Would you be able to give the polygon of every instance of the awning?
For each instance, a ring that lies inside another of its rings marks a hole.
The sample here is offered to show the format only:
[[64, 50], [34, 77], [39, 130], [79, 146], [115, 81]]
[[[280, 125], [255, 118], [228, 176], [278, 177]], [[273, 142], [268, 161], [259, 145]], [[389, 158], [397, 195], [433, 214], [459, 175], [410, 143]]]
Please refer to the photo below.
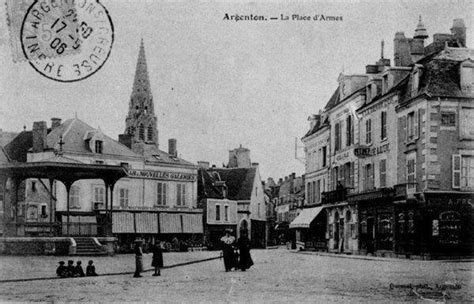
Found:
[[309, 208], [305, 209], [291, 222], [289, 227], [292, 228], [309, 228], [309, 227], [311, 223], [323, 209], [325, 207], [312, 207], [314, 208]]
[[157, 234], [158, 232], [158, 222], [157, 213], [144, 212], [140, 212], [135, 214], [136, 232], [137, 233], [148, 233]]
[[183, 225], [183, 233], [203, 233], [203, 227], [202, 214], [184, 214], [182, 215]]
[[288, 229], [288, 223], [286, 222], [282, 222], [280, 223], [275, 226], [275, 230], [283, 230]]
[[127, 212], [114, 212], [112, 216], [112, 232], [115, 233], [135, 233], [134, 224], [134, 217], [133, 213]]
[[181, 214], [167, 213], [160, 213], [160, 232], [163, 233], [182, 233], [181, 216]]

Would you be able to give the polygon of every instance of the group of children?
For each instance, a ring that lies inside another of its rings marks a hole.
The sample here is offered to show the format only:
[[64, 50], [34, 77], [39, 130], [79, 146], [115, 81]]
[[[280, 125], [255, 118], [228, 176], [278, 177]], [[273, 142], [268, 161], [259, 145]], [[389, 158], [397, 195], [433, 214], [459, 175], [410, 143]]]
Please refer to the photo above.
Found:
[[67, 267], [66, 265], [65, 267], [65, 262], [64, 261], [60, 261], [58, 267], [56, 271], [57, 276], [58, 276], [62, 278], [73, 277], [95, 276], [99, 276], [98, 275], [95, 270], [95, 265], [94, 267], [93, 262], [91, 259], [88, 263], [88, 265], [86, 268], [86, 273], [84, 273], [84, 271], [82, 267], [82, 263], [81, 261], [77, 261], [75, 267], [74, 265], [74, 261], [69, 259]]

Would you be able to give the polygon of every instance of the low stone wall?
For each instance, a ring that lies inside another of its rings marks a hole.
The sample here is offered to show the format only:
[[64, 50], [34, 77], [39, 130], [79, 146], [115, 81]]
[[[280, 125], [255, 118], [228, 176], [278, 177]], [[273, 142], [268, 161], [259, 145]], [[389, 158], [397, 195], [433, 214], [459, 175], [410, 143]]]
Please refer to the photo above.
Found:
[[76, 243], [69, 237], [0, 237], [0, 254], [5, 255], [66, 255], [71, 254], [71, 250], [75, 249], [73, 245]]

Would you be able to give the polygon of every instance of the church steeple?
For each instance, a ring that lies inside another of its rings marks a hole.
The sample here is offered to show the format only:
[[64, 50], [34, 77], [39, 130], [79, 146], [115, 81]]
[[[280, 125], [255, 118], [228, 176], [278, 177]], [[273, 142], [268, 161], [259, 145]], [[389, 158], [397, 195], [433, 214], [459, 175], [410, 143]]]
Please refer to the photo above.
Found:
[[126, 121], [125, 133], [132, 137], [132, 149], [134, 149], [135, 144], [150, 144], [158, 146], [158, 140], [157, 119], [154, 113], [154, 107], [146, 60], [144, 43], [142, 38], [140, 45], [134, 80], [132, 91], [129, 104], [129, 109]]

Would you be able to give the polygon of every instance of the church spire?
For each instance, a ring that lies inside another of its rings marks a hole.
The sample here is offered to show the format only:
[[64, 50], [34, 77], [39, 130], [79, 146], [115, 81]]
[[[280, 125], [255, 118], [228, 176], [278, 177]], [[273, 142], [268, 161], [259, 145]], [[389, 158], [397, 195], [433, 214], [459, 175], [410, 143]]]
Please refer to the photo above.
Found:
[[132, 95], [137, 94], [151, 95], [151, 91], [148, 72], [144, 44], [143, 39], [141, 39], [138, 58], [137, 62], [135, 75], [132, 93]]
[[130, 99], [128, 115], [127, 114], [125, 133], [131, 136], [132, 140], [132, 147], [134, 143], [145, 144], [150, 144], [158, 146], [158, 140], [157, 119], [154, 113], [154, 106], [145, 54], [145, 49], [143, 39], [141, 39], [137, 63], [135, 73], [132, 91]]

